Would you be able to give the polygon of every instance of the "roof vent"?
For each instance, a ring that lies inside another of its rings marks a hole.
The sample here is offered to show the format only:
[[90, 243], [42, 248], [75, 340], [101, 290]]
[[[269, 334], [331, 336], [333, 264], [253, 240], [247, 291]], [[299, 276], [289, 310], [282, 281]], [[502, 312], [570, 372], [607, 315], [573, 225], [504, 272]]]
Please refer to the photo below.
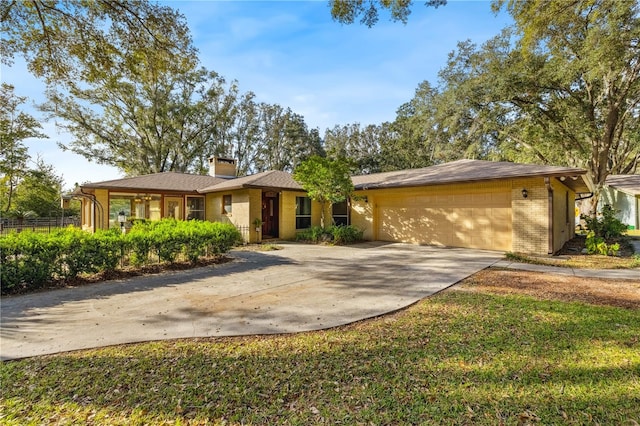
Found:
[[236, 177], [236, 160], [227, 158], [217, 157], [209, 157], [209, 174], [215, 177], [229, 179]]

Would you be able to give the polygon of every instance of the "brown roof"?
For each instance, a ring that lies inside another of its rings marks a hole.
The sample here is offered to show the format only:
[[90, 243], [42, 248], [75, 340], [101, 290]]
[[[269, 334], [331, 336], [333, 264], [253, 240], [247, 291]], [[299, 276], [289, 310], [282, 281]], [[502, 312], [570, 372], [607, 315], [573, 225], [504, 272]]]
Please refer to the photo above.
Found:
[[606, 185], [626, 193], [637, 196], [640, 195], [640, 175], [609, 175], [606, 180]]
[[196, 193], [197, 189], [213, 185], [228, 180], [222, 178], [205, 175], [199, 175], [171, 172], [158, 173], [126, 178], [92, 183], [87, 183], [80, 186], [84, 188], [103, 188], [113, 190], [159, 191], [166, 191], [189, 192]]
[[[584, 175], [586, 171], [581, 169], [551, 166], [464, 159], [429, 167], [358, 176], [352, 177], [355, 189], [375, 189], [401, 187], [409, 187], [490, 180], [509, 178], [536, 177], [575, 177]], [[588, 192], [584, 179], [568, 179], [564, 183], [578, 192]]]
[[[352, 177], [355, 189], [373, 189], [403, 187], [409, 187], [513, 178], [542, 176], [555, 177], [572, 177], [563, 182], [577, 192], [588, 192], [583, 176], [586, 172], [582, 169], [561, 167], [475, 160], [459, 160], [452, 162], [424, 168], [356, 176]], [[226, 179], [205, 175], [197, 175], [173, 172], [166, 172], [92, 183], [83, 184], [82, 188], [103, 188], [113, 190], [157, 191], [173, 191], [187, 193], [208, 193], [247, 188], [260, 188], [296, 190], [304, 190], [293, 178], [291, 174], [283, 171], [267, 171], [258, 174], [232, 179]]]
[[246, 188], [261, 188], [297, 190], [303, 190], [303, 188], [295, 181], [290, 173], [282, 171], [267, 171], [253, 175], [232, 179], [197, 190], [201, 193], [207, 193], [225, 191]]

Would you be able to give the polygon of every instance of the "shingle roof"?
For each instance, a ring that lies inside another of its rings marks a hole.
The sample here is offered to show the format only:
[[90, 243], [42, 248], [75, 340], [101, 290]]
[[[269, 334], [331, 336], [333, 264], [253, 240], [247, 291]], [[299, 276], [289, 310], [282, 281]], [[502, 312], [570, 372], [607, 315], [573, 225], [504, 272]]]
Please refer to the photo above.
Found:
[[633, 195], [640, 195], [640, 175], [609, 175], [606, 180], [606, 185], [607, 185], [623, 192]]
[[217, 192], [245, 188], [269, 188], [276, 189], [303, 190], [303, 188], [295, 181], [290, 173], [282, 171], [267, 171], [253, 175], [232, 179], [203, 188], [199, 189], [198, 192], [203, 193]]
[[126, 178], [92, 183], [87, 183], [80, 186], [86, 188], [107, 188], [111, 190], [161, 191], [196, 192], [198, 188], [202, 188], [226, 181], [227, 179], [205, 175], [199, 175], [171, 172], [158, 173]]
[[[542, 176], [557, 177], [572, 177], [563, 182], [577, 192], [588, 192], [584, 179], [577, 179], [586, 173], [583, 169], [561, 167], [475, 160], [459, 160], [452, 162], [424, 168], [356, 176], [352, 177], [355, 189], [375, 189], [401, 187], [409, 187], [513, 178]], [[294, 190], [304, 190], [293, 178], [291, 174], [283, 171], [267, 171], [258, 174], [232, 179], [227, 179], [205, 175], [197, 175], [173, 172], [166, 172], [92, 183], [82, 184], [83, 188], [107, 188], [111, 190], [159, 191], [169, 191], [199, 193], [217, 192], [245, 188], [262, 188]]]
[[[552, 166], [524, 164], [465, 159], [423, 168], [397, 171], [367, 175], [355, 176], [352, 179], [356, 189], [375, 189], [401, 187], [409, 187], [490, 180], [539, 176], [546, 177], [575, 177], [584, 175], [586, 171], [581, 169]], [[564, 182], [578, 192], [588, 192], [584, 179], [570, 179]]]

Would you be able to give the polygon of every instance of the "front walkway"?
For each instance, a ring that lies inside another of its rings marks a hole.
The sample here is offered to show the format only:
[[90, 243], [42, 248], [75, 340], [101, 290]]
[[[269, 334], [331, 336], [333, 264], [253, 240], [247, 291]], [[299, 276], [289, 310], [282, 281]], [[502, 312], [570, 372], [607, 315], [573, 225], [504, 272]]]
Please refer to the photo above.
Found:
[[617, 279], [630, 280], [636, 280], [640, 281], [640, 268], [628, 269], [598, 269], [572, 268], [560, 266], [540, 265], [515, 262], [504, 259], [493, 264], [492, 267], [536, 272], [549, 273], [561, 275], [575, 276], [585, 278]]
[[[637, 280], [640, 281], [640, 268], [628, 269], [593, 269], [571, 268], [559, 266], [540, 265], [514, 262], [504, 259], [491, 266], [503, 268], [556, 274], [574, 276], [586, 278], [619, 279]], [[632, 239], [631, 243], [636, 254], [640, 254], [640, 240]]]
[[181, 338], [289, 333], [333, 327], [395, 311], [443, 289], [502, 259], [503, 253], [465, 249], [439, 248], [401, 244], [367, 243], [344, 247], [332, 247], [284, 243], [284, 250], [268, 252], [232, 251], [237, 261], [221, 265], [58, 290], [23, 296], [5, 297], [1, 299], [0, 356], [3, 360], [125, 343]]

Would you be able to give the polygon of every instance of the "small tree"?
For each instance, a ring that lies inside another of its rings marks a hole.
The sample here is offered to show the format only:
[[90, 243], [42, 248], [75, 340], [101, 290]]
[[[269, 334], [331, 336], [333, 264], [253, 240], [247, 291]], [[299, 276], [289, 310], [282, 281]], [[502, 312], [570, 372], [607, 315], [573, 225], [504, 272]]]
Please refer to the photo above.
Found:
[[332, 160], [318, 156], [312, 156], [299, 164], [293, 174], [294, 179], [306, 190], [310, 198], [321, 204], [321, 227], [325, 229], [325, 208], [337, 203], [344, 201], [353, 192], [354, 188], [350, 175], [349, 165], [343, 160]]
[[2, 82], [0, 86], [0, 210], [5, 214], [14, 208], [16, 189], [27, 173], [27, 165], [29, 158], [28, 150], [23, 141], [30, 138], [47, 138], [40, 131], [41, 125], [34, 117], [19, 110], [21, 105], [27, 102], [27, 98], [15, 95], [13, 86]]

